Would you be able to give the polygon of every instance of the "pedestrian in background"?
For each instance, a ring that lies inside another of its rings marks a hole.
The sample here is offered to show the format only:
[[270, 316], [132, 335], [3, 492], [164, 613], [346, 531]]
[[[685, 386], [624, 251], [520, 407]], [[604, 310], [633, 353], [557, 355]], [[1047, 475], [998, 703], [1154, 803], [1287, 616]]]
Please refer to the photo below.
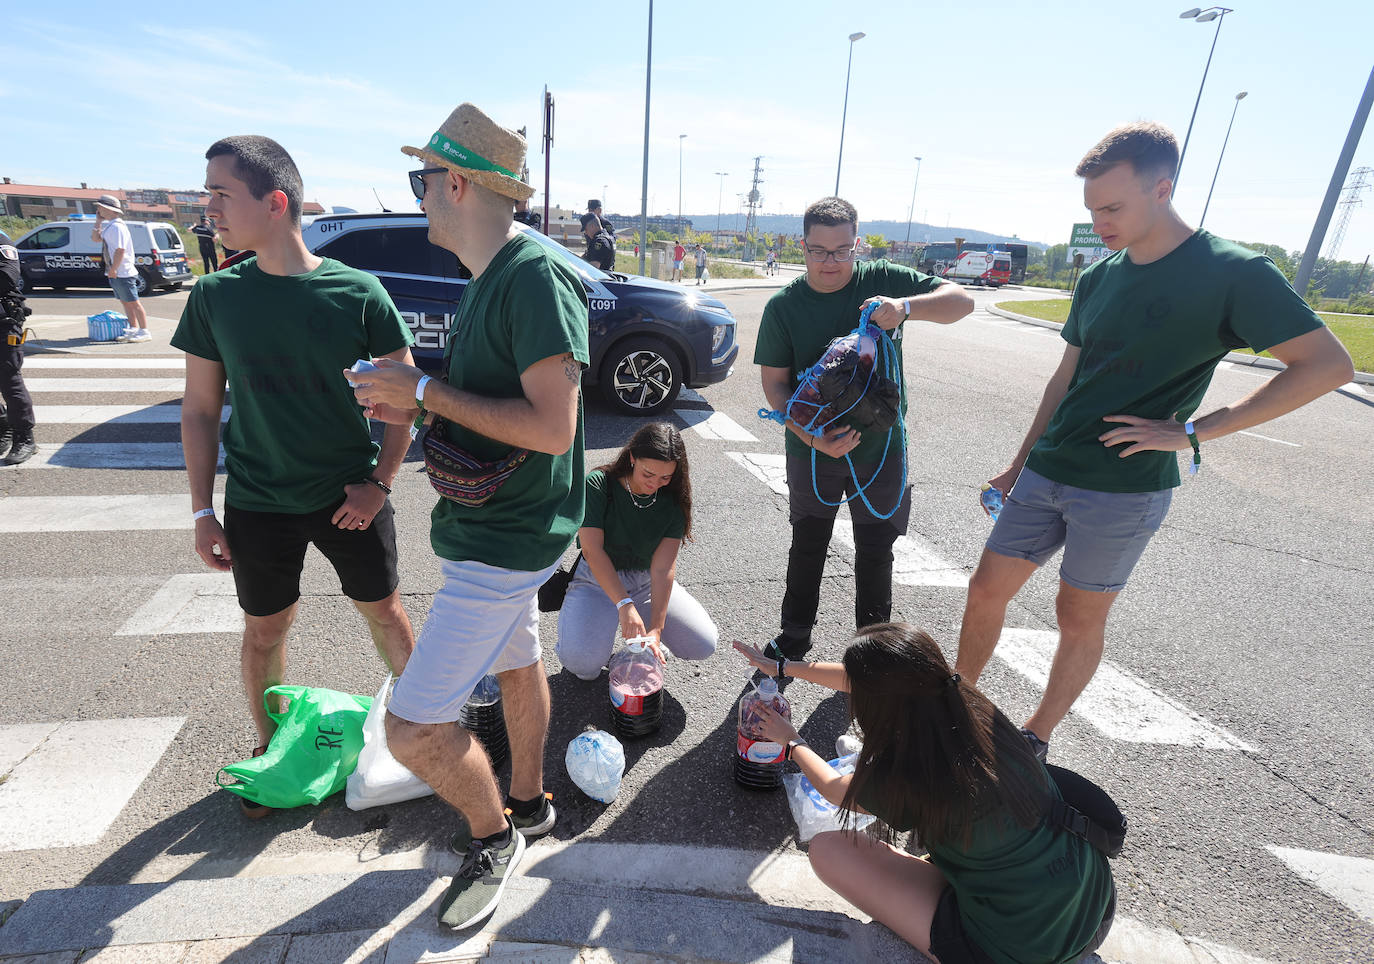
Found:
[[686, 249], [681, 243], [680, 239], [675, 238], [673, 252], [673, 265], [671, 281], [681, 282], [683, 265], [686, 254]]
[[102, 195], [95, 203], [97, 218], [91, 239], [100, 241], [108, 280], [114, 293], [130, 323], [117, 340], [128, 343], [151, 341], [146, 312], [139, 298], [139, 282], [132, 236], [122, 217], [123, 213], [120, 201], [112, 195]]
[[0, 243], [0, 335], [4, 340], [0, 347], [0, 396], [5, 404], [0, 416], [0, 457], [5, 457], [5, 464], [20, 464], [32, 458], [37, 449], [33, 433], [36, 422], [33, 403], [24, 381], [22, 371], [24, 359], [25, 321], [29, 313], [22, 292], [21, 262], [16, 247], [8, 243]]
[[[1043, 760], [1053, 732], [1093, 676], [1103, 654], [1108, 613], [1155, 532], [1161, 527], [1180, 477], [1175, 452], [1192, 450], [1194, 466], [1201, 464], [1200, 444], [1260, 424], [1306, 404], [1354, 377], [1350, 355], [1267, 257], [1184, 223], [1170, 203], [1179, 157], [1175, 135], [1160, 124], [1139, 121], [1110, 131], [1076, 167], [1095, 230], [1114, 254], [1088, 267], [1079, 279], [1061, 336], [1067, 342], [1059, 366], [1050, 378], [1024, 440], [1008, 467], [988, 482], [1007, 496], [968, 588], [955, 669], [969, 682], [976, 682], [999, 641], [1008, 605], [1037, 568], [1064, 547], [1055, 611], [1061, 636], [1042, 699], [1022, 731]], [[1217, 365], [1231, 349], [1267, 350], [1288, 367], [1240, 401], [1193, 420]]]
[[607, 272], [615, 268], [615, 253], [614, 242], [610, 235], [606, 233], [599, 218], [594, 214], [589, 212], [581, 216], [581, 229], [588, 243], [583, 255], [583, 259]]
[[191, 228], [191, 233], [197, 237], [200, 255], [203, 261], [204, 270], [206, 274], [217, 271], [219, 266], [215, 242], [219, 239], [214, 227], [210, 223], [207, 215], [202, 214], [199, 219], [199, 223]]

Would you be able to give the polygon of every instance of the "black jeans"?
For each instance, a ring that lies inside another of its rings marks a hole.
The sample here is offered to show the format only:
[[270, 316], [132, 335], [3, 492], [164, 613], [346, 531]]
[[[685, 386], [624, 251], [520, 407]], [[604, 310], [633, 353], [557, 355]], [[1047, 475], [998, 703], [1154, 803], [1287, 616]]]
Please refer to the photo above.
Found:
[[4, 399], [5, 410], [4, 417], [16, 440], [31, 438], [35, 423], [35, 417], [32, 401], [23, 379], [22, 372], [24, 353], [22, 346], [12, 346], [0, 344], [0, 398]]
[[203, 261], [205, 273], [210, 273], [218, 270], [218, 260], [216, 250], [213, 243], [208, 244], [200, 243], [200, 255]]

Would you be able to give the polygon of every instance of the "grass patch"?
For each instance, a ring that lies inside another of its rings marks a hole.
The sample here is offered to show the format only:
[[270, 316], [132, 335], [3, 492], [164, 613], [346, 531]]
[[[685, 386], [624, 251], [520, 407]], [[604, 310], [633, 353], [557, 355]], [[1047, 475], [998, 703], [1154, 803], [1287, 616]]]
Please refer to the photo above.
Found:
[[[1319, 316], [1351, 354], [1356, 370], [1363, 372], [1374, 372], [1374, 318], [1355, 317], [1319, 312]], [[1029, 301], [1012, 301], [997, 303], [997, 308], [1040, 319], [1062, 323], [1066, 320], [1071, 302], [1065, 298]], [[1260, 352], [1261, 357], [1273, 357], [1269, 352]], [[1237, 349], [1243, 353], [1256, 354], [1248, 349]]]
[[[747, 266], [718, 261], [708, 258], [708, 266], [712, 281], [731, 278], [757, 278], [762, 277], [761, 271]], [[617, 251], [615, 271], [630, 274], [639, 274], [639, 259], [632, 253]], [[684, 263], [682, 272], [683, 282], [695, 283], [695, 262], [690, 256]], [[652, 260], [646, 257], [645, 270], [652, 270]]]

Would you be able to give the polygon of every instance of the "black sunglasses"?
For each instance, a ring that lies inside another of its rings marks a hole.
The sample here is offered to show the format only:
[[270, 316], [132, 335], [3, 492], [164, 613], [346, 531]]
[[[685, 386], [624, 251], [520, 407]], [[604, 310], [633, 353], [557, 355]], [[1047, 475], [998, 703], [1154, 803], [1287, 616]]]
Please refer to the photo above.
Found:
[[439, 173], [449, 171], [444, 167], [431, 167], [409, 172], [410, 185], [417, 200], [423, 200], [426, 191], [425, 176], [432, 173]]

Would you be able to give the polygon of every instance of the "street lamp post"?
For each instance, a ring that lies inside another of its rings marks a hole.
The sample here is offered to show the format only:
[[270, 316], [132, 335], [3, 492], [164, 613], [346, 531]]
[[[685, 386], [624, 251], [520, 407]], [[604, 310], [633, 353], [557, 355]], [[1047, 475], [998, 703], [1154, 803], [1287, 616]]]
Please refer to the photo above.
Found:
[[728, 176], [728, 172], [714, 172], [720, 179], [718, 187], [718, 213], [716, 229], [719, 233], [721, 226], [721, 217], [723, 193], [723, 177]]
[[1185, 137], [1185, 141], [1180, 155], [1178, 167], [1175, 173], [1171, 198], [1175, 192], [1196, 115], [1215, 48], [1222, 21], [1227, 13], [1234, 12], [1231, 8], [1215, 6], [1202, 10], [1196, 7], [1179, 14], [1179, 19], [1190, 19], [1200, 23], [1216, 20], [1217, 26], [1200, 85], [1198, 93]]
[[687, 134], [679, 134], [679, 193], [678, 216], [677, 223], [678, 233], [681, 234], [683, 227], [682, 196], [683, 173], [682, 154], [682, 146]]
[[915, 180], [913, 186], [913, 192], [911, 206], [909, 212], [908, 226], [905, 240], [909, 243], [913, 217], [914, 219], [914, 203], [916, 196], [917, 186], [919, 182], [919, 175], [922, 158], [920, 155], [915, 157], [917, 165]]
[[841, 132], [837, 162], [837, 171], [835, 187], [835, 196], [839, 195], [840, 174], [842, 163], [844, 135], [847, 116], [847, 102], [849, 89], [850, 75], [852, 68], [852, 54], [854, 42], [865, 37], [865, 33], [857, 32], [849, 35], [849, 53], [847, 69]]
[[652, 50], [653, 12], [653, 0], [649, 0], [648, 11], [648, 23], [646, 47], [646, 84], [643, 152], [642, 192], [641, 197], [639, 274], [644, 276], [648, 246], [648, 196], [649, 162], [650, 107]]
[[1235, 102], [1233, 108], [1233, 112], [1221, 150], [1219, 154], [1217, 165], [1198, 227], [1201, 229], [1205, 220], [1210, 203], [1210, 199], [1215, 186], [1224, 154], [1234, 122], [1240, 101], [1246, 97], [1248, 92], [1242, 91], [1235, 95]]

